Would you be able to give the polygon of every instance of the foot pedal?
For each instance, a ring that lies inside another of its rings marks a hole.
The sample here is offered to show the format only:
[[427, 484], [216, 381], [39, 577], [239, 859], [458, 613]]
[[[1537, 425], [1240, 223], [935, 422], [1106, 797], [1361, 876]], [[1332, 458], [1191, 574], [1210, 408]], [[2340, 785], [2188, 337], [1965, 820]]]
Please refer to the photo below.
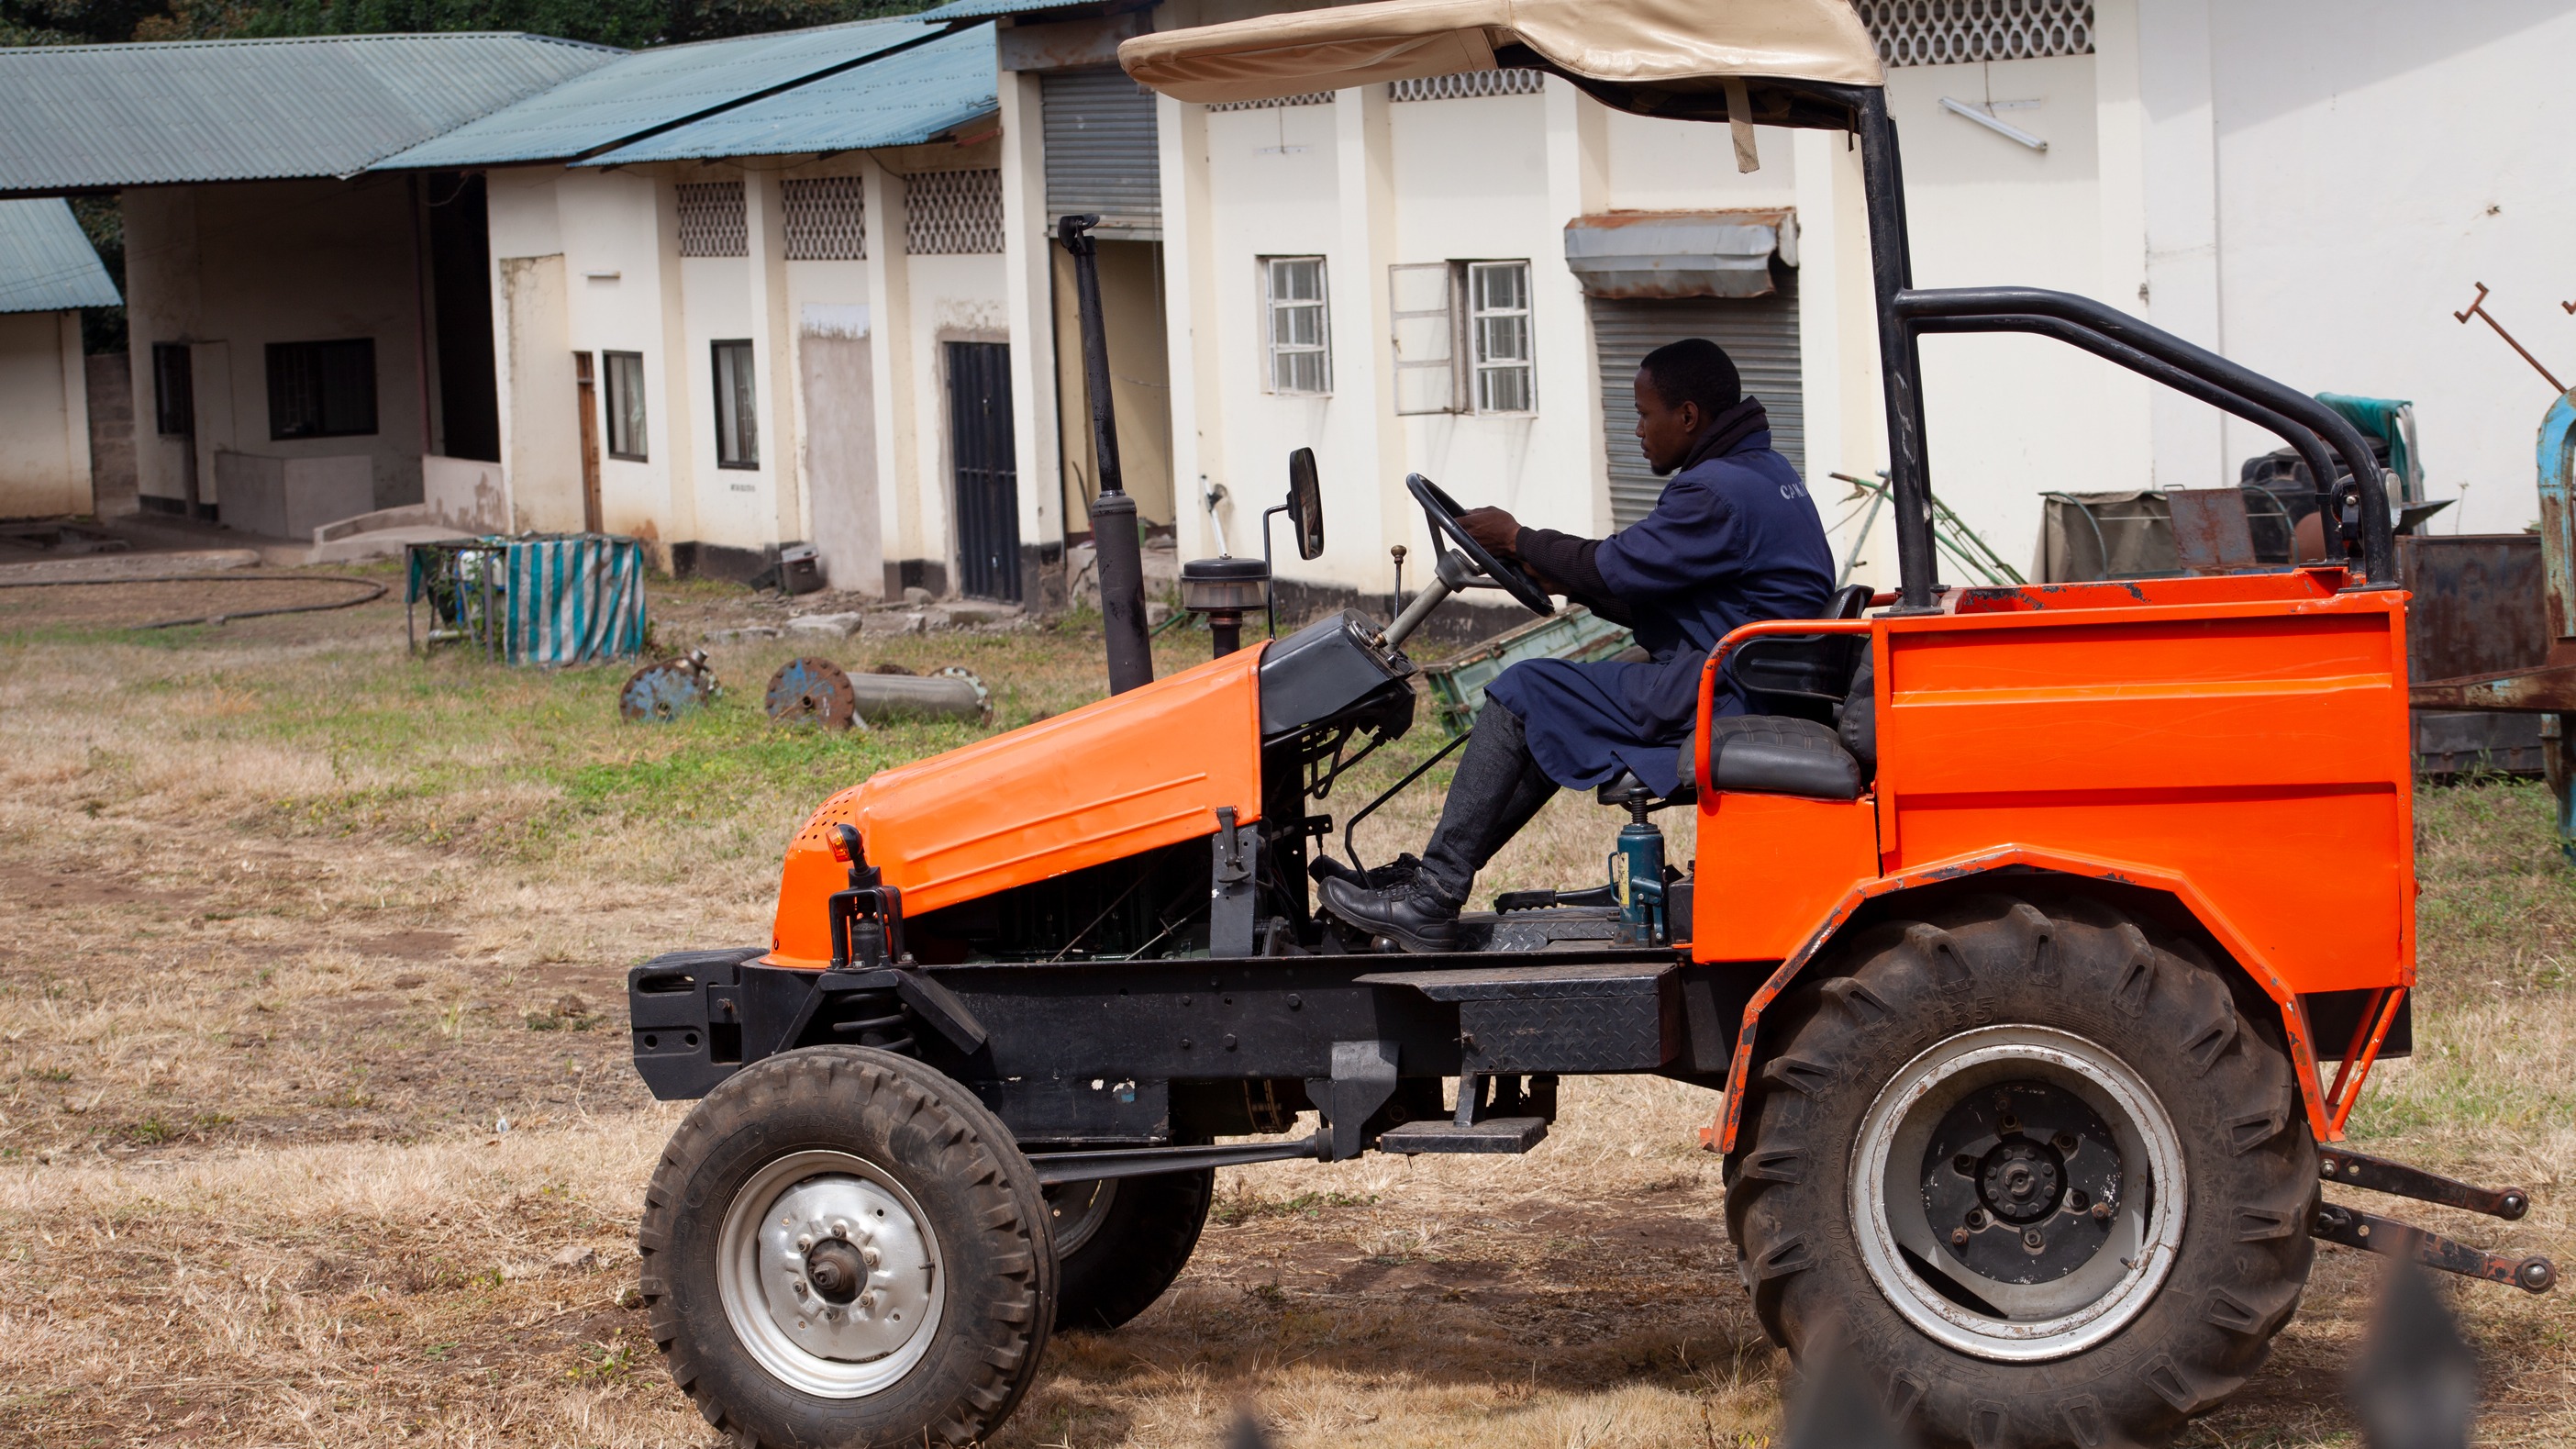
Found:
[[1448, 1120], [1413, 1121], [1381, 1133], [1378, 1144], [1380, 1150], [1408, 1155], [1430, 1153], [1470, 1153], [1525, 1154], [1546, 1137], [1547, 1121], [1539, 1117], [1500, 1117], [1464, 1126]]

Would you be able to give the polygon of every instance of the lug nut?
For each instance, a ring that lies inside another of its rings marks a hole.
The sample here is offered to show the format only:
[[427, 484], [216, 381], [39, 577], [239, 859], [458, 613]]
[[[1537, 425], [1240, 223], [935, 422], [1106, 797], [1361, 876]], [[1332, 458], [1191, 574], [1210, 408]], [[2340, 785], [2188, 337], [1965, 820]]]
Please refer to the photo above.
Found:
[[1968, 1230], [1963, 1227], [1954, 1229], [1951, 1234], [1951, 1241], [1954, 1246], [1964, 1246], [1968, 1244], [1971, 1236]]
[[872, 1246], [863, 1246], [860, 1251], [861, 1260], [867, 1268], [873, 1270], [880, 1266], [882, 1259], [880, 1251]]
[[2065, 1153], [2075, 1151], [2078, 1145], [2078, 1140], [2074, 1134], [2066, 1132], [2058, 1132], [2051, 1141], [2058, 1151]]
[[1964, 1176], [1973, 1177], [1977, 1175], [1977, 1160], [1965, 1153], [1955, 1156], [1953, 1165], [1955, 1171]]
[[878, 1294], [871, 1290], [861, 1294], [855, 1302], [854, 1306], [857, 1311], [864, 1312], [872, 1311], [878, 1304]]
[[796, 1247], [801, 1252], [810, 1251], [814, 1244], [815, 1240], [811, 1234], [800, 1234], [796, 1241]]
[[2044, 1245], [2043, 1235], [2035, 1228], [2026, 1230], [2021, 1237], [2025, 1247], [2035, 1251], [2041, 1249]]
[[849, 1235], [849, 1225], [846, 1221], [835, 1220], [830, 1226], [831, 1235], [837, 1239], [846, 1239]]
[[1985, 1225], [1987, 1216], [1982, 1208], [1972, 1208], [1966, 1215], [1966, 1223], [1971, 1228], [1981, 1228]]
[[2113, 1214], [2113, 1207], [2107, 1200], [2093, 1203], [2090, 1209], [2090, 1216], [2097, 1221], [2108, 1221]]

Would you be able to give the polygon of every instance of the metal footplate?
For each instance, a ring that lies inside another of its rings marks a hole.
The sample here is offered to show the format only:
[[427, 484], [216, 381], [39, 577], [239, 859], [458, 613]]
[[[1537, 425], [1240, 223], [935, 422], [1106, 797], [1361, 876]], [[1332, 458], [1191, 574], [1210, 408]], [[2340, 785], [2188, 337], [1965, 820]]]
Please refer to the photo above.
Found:
[[2555, 1267], [2547, 1257], [2534, 1256], [2515, 1261], [2398, 1221], [2333, 1204], [2323, 1204], [2311, 1229], [2314, 1237], [2396, 1258], [2410, 1258], [2423, 1266], [2539, 1293], [2548, 1292], [2555, 1284]]
[[1468, 1124], [1445, 1121], [1421, 1121], [1406, 1123], [1379, 1134], [1378, 1150], [1398, 1154], [1459, 1153], [1517, 1154], [1528, 1152], [1547, 1136], [1547, 1121], [1539, 1117], [1496, 1117]]

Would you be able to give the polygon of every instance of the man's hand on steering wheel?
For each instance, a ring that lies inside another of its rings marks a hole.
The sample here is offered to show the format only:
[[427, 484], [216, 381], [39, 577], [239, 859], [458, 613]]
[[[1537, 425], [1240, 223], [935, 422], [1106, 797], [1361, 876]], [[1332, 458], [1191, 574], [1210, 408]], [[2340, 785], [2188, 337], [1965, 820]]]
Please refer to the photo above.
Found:
[[1500, 559], [1517, 561], [1517, 537], [1520, 527], [1512, 514], [1496, 507], [1478, 507], [1458, 514], [1458, 522], [1472, 538]]

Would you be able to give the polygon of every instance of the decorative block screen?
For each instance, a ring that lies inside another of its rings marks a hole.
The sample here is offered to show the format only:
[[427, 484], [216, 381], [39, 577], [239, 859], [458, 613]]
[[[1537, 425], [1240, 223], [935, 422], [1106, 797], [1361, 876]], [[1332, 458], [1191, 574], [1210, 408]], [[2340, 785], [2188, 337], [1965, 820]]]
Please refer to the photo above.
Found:
[[1542, 72], [1525, 69], [1498, 69], [1458, 73], [1444, 76], [1395, 82], [1390, 85], [1390, 99], [1397, 102], [1455, 99], [1487, 96], [1537, 94], [1543, 92], [1545, 78]]
[[782, 186], [784, 257], [788, 260], [853, 260], [866, 258], [861, 178], [854, 176], [786, 180]]
[[1854, 0], [1876, 43], [1882, 62], [1891, 67], [2091, 54], [2094, 7], [2090, 0]]
[[687, 257], [741, 257], [747, 255], [747, 229], [743, 183], [737, 180], [705, 183], [684, 183], [677, 185], [680, 256]]
[[1211, 112], [1222, 112], [1331, 104], [1335, 93], [1327, 91], [1271, 98], [1210, 104], [1206, 109]]
[[999, 169], [919, 173], [906, 178], [906, 250], [913, 254], [954, 254], [999, 253], [1005, 250], [1002, 194]]

